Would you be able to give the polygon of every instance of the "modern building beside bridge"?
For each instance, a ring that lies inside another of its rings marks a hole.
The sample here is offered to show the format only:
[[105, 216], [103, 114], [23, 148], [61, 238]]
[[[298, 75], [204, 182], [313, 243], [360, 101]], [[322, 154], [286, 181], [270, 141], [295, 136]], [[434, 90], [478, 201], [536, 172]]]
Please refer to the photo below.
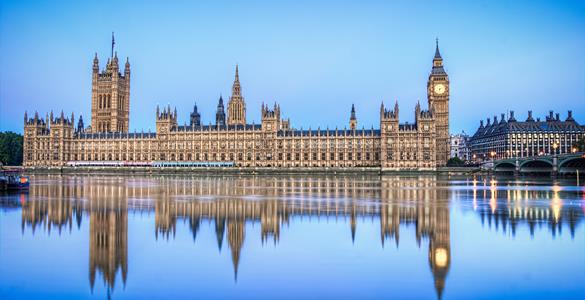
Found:
[[469, 142], [472, 158], [475, 162], [480, 162], [519, 158], [529, 158], [576, 153], [578, 149], [574, 146], [575, 142], [585, 138], [585, 127], [581, 125], [573, 118], [572, 111], [568, 111], [566, 119], [562, 120], [559, 113], [550, 112], [548, 116], [542, 121], [539, 117], [535, 120], [532, 115], [532, 111], [528, 111], [528, 118], [524, 121], [517, 121], [512, 110], [506, 119], [505, 114], [501, 114], [500, 120], [497, 116], [486, 120], [486, 125], [482, 120], [478, 129]]

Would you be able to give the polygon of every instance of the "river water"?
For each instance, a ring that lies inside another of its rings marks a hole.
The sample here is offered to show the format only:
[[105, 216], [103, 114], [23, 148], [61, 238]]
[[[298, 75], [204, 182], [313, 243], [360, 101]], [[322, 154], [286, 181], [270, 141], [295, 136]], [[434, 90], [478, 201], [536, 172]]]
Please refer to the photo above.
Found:
[[574, 179], [513, 179], [485, 177], [332, 175], [328, 176], [170, 176], [34, 175], [28, 193], [0, 194], [0, 299], [7, 299], [174, 299], [490, 299], [577, 299], [585, 296], [585, 187]]

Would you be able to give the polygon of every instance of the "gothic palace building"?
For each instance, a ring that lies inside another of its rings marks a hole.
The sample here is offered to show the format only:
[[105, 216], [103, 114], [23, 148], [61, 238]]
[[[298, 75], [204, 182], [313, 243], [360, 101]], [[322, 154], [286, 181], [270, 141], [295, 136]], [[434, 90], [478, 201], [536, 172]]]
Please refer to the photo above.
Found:
[[169, 107], [156, 110], [156, 132], [129, 132], [130, 94], [130, 65], [127, 58], [122, 74], [117, 54], [113, 51], [104, 69], [100, 71], [97, 53], [93, 61], [91, 111], [91, 126], [85, 127], [81, 116], [75, 126], [74, 116], [48, 114], [43, 119], [37, 112], [30, 119], [25, 111], [24, 122], [24, 167], [102, 166], [207, 167], [211, 166], [230, 167], [344, 168], [369, 167], [384, 170], [434, 170], [438, 166], [445, 165], [449, 154], [449, 78], [443, 67], [443, 61], [437, 44], [432, 67], [427, 84], [428, 110], [422, 110], [419, 103], [415, 108], [415, 120], [413, 124], [399, 122], [399, 107], [397, 102], [392, 109], [387, 109], [382, 102], [380, 109], [380, 129], [358, 129], [355, 109], [352, 105], [348, 129], [333, 129], [301, 130], [292, 128], [289, 120], [281, 118], [281, 109], [277, 103], [272, 107], [263, 104], [261, 108], [261, 124], [250, 124], [246, 122], [246, 104], [242, 94], [237, 65], [231, 96], [227, 104], [227, 117], [221, 96], [217, 106], [216, 121], [215, 125], [203, 125], [196, 106], [190, 114], [190, 125], [178, 125], [177, 112]]

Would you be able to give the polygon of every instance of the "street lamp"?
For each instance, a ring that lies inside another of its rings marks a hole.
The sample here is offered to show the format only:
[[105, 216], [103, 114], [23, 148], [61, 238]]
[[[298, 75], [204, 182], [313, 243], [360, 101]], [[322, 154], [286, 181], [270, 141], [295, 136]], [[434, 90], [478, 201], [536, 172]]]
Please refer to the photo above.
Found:
[[576, 147], [572, 147], [571, 151], [572, 153], [576, 153], [577, 152], [577, 148]]
[[559, 145], [558, 145], [556, 141], [555, 143], [554, 141], [553, 146], [554, 152], [553, 150], [553, 155], [556, 155], [557, 153], [556, 151]]

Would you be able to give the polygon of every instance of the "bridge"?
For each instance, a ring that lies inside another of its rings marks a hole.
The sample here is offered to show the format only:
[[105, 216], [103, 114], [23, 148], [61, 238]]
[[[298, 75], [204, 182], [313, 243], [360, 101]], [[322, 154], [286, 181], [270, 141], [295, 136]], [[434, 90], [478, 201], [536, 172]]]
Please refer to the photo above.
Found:
[[497, 173], [514, 173], [515, 175], [522, 174], [541, 174], [546, 173], [554, 176], [559, 175], [574, 174], [585, 175], [585, 152], [578, 152], [565, 154], [527, 157], [519, 157], [497, 160], [493, 161], [493, 171]]

